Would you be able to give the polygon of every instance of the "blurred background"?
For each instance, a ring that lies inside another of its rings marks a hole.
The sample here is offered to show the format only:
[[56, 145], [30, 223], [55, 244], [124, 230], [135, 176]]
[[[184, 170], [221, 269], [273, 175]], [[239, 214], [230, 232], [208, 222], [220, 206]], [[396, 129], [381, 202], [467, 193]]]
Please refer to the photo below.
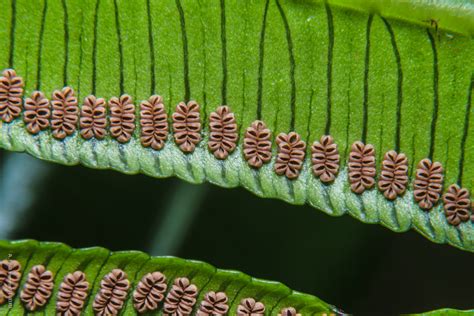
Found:
[[131, 176], [108, 170], [94, 170], [79, 166], [68, 167], [41, 161], [24, 154], [0, 151], [0, 239], [31, 239], [62, 242], [74, 247], [102, 246], [112, 250], [140, 250], [155, 255], [171, 255], [205, 261], [219, 268], [239, 270], [252, 276], [281, 282], [293, 289], [315, 295], [349, 313], [360, 315], [396, 315], [402, 313], [427, 311], [443, 307], [463, 309], [473, 308], [474, 283], [469, 275], [474, 266], [474, 254], [462, 251], [449, 246], [434, 244], [415, 232], [397, 234], [381, 226], [364, 224], [349, 216], [332, 217], [308, 206], [294, 206], [278, 200], [261, 199], [243, 189], [223, 189], [210, 184], [192, 185], [177, 179], [156, 179], [141, 175]]

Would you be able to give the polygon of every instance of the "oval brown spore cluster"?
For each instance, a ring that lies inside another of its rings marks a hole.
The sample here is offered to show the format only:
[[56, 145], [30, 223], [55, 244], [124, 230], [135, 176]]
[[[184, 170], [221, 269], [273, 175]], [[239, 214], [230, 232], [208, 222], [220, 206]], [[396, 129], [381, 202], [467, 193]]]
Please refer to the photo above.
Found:
[[4, 122], [9, 123], [16, 118], [20, 116], [22, 108], [22, 100], [24, 83], [22, 78], [18, 76], [14, 70], [10, 69], [4, 70], [0, 79], [0, 119]]
[[196, 146], [201, 140], [201, 135], [200, 108], [198, 103], [194, 101], [189, 101], [188, 103], [180, 102], [176, 107], [175, 111], [172, 116], [173, 124], [172, 124], [175, 142], [184, 153], [189, 153], [193, 152]]
[[299, 175], [302, 168], [305, 155], [306, 144], [301, 139], [300, 135], [295, 132], [290, 132], [289, 134], [281, 133], [277, 136], [276, 141], [278, 148], [278, 152], [275, 164], [275, 172], [279, 175], [284, 175], [291, 180], [296, 179]]
[[205, 296], [201, 304], [197, 313], [198, 316], [207, 316], [216, 315], [218, 316], [226, 314], [229, 308], [228, 303], [228, 299], [227, 295], [223, 292], [219, 292], [209, 291]]
[[334, 143], [334, 139], [330, 135], [326, 135], [321, 137], [320, 141], [315, 141], [312, 146], [311, 149], [312, 154], [311, 158], [313, 174], [318, 177], [319, 177], [321, 181], [325, 183], [329, 183], [335, 180], [337, 174], [339, 169], [339, 164], [340, 158], [338, 149], [337, 144]]
[[158, 309], [158, 305], [164, 298], [164, 294], [167, 288], [166, 277], [160, 272], [156, 271], [151, 273], [146, 274], [140, 281], [137, 286], [133, 294], [134, 307], [137, 311], [141, 313], [150, 312], [154, 311]]
[[209, 149], [217, 159], [226, 159], [230, 153], [234, 151], [236, 147], [238, 138], [236, 121], [235, 116], [228, 106], [219, 106], [216, 111], [211, 113], [209, 119], [210, 134], [208, 144]]
[[380, 190], [381, 190], [386, 198], [390, 200], [394, 200], [397, 196], [402, 195], [405, 191], [407, 186], [408, 180], [408, 161], [406, 155], [402, 153], [399, 154], [392, 150], [385, 154], [384, 159], [382, 163], [382, 168], [380, 177], [378, 185]]
[[301, 316], [294, 307], [285, 307], [287, 308], [283, 308], [278, 315], [281, 316]]
[[462, 188], [455, 184], [449, 186], [447, 192], [443, 196], [444, 205], [444, 209], [446, 217], [448, 223], [454, 226], [458, 226], [462, 222], [466, 222], [471, 218], [470, 209], [471, 205], [469, 193], [468, 189]]
[[84, 139], [88, 139], [95, 138], [100, 140], [104, 138], [107, 134], [107, 129], [106, 131], [107, 123], [107, 114], [106, 103], [103, 98], [98, 98], [92, 95], [85, 97], [80, 114], [80, 134]]
[[84, 308], [85, 301], [87, 297], [89, 288], [89, 284], [84, 273], [80, 271], [75, 271], [75, 272], [67, 274], [60, 285], [57, 298], [56, 308], [57, 314], [62, 315], [79, 316]]
[[135, 129], [135, 107], [132, 98], [128, 95], [123, 95], [119, 98], [117, 97], [113, 97], [109, 100], [110, 114], [110, 131], [111, 135], [115, 138], [121, 143], [125, 143], [130, 140]]
[[79, 110], [77, 100], [72, 89], [70, 87], [66, 87], [61, 90], [55, 90], [51, 99], [52, 109], [51, 128], [53, 137], [60, 140], [71, 135], [76, 131], [77, 127]]
[[51, 295], [54, 286], [53, 281], [53, 275], [51, 271], [47, 271], [43, 265], [35, 265], [28, 274], [27, 280], [21, 292], [20, 297], [26, 309], [30, 311], [34, 311], [43, 306], [47, 303]]
[[261, 316], [265, 315], [265, 307], [263, 303], [259, 302], [258, 302], [253, 298], [243, 298], [237, 308], [237, 315], [240, 316]]
[[473, 201], [472, 199], [470, 208], [471, 212], [471, 221], [473, 221], [474, 223], [474, 199]]
[[140, 118], [141, 134], [140, 138], [141, 144], [145, 147], [150, 147], [156, 150], [160, 150], [164, 145], [168, 135], [168, 116], [165, 110], [162, 97], [158, 95], [153, 95], [147, 100], [140, 103]]
[[373, 145], [369, 144], [365, 144], [359, 141], [352, 144], [349, 159], [348, 167], [349, 171], [348, 173], [351, 190], [355, 193], [360, 194], [374, 186], [375, 182], [376, 169], [375, 160], [375, 151]]
[[237, 315], [240, 316], [261, 316], [265, 315], [265, 304], [264, 306], [262, 302], [258, 302], [253, 298], [249, 297], [241, 300], [239, 305], [237, 308]]
[[424, 159], [419, 162], [416, 171], [416, 176], [414, 184], [414, 197], [416, 201], [422, 209], [429, 210], [437, 203], [441, 196], [443, 185], [443, 168], [440, 162], [432, 162], [428, 159]]
[[170, 291], [166, 297], [164, 306], [163, 310], [165, 315], [190, 315], [194, 306], [196, 302], [197, 291], [197, 287], [193, 284], [190, 283], [189, 279], [182, 277], [176, 279]]
[[114, 269], [102, 279], [100, 283], [100, 290], [96, 295], [93, 304], [93, 309], [97, 315], [118, 315], [122, 308], [127, 297], [127, 294], [130, 287], [130, 283], [125, 272], [120, 269]]
[[50, 120], [51, 112], [49, 104], [49, 100], [45, 97], [43, 93], [39, 91], [34, 91], [31, 96], [25, 99], [24, 106], [25, 109], [23, 119], [26, 125], [28, 132], [32, 134], [38, 134], [40, 131], [45, 130], [50, 126]]
[[251, 126], [246, 129], [243, 145], [244, 156], [247, 162], [251, 167], [258, 168], [262, 167], [263, 163], [267, 163], [271, 160], [272, 154], [272, 147], [271, 139], [272, 135], [271, 131], [267, 128], [264, 122], [257, 120], [252, 123]]
[[14, 260], [4, 260], [0, 262], [0, 306], [13, 298], [18, 288], [21, 277], [21, 265], [18, 261]]

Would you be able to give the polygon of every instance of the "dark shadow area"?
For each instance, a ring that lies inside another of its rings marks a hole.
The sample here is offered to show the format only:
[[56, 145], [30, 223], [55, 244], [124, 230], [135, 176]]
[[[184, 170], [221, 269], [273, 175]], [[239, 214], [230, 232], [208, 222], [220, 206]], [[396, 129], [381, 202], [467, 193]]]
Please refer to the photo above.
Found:
[[[448, 246], [433, 244], [414, 231], [398, 235], [381, 226], [364, 224], [348, 216], [332, 217], [308, 206], [294, 206], [278, 200], [259, 198], [243, 189], [227, 189], [211, 186], [178, 252], [173, 254], [184, 258], [202, 260], [224, 269], [235, 269], [256, 277], [282, 282], [294, 289], [315, 295], [347, 312], [363, 315], [392, 315], [409, 312], [421, 312], [443, 307], [450, 307], [462, 309], [472, 308], [472, 297], [474, 282], [456, 276], [468, 273], [474, 264], [474, 255]], [[32, 238], [37, 240], [63, 242], [75, 247], [103, 246], [113, 250], [148, 250], [163, 213], [164, 201], [179, 183], [178, 179], [155, 179], [141, 175], [130, 176], [111, 171], [54, 165], [51, 172], [38, 187], [35, 202], [16, 231], [14, 239]]]
[[60, 241], [75, 247], [103, 246], [113, 250], [146, 250], [149, 235], [153, 232], [150, 219], [154, 219], [159, 213], [161, 199], [168, 194], [178, 180], [164, 181], [155, 179], [142, 175], [126, 175], [110, 170], [95, 170], [82, 167], [68, 167], [56, 165], [51, 173], [44, 179], [44, 183], [39, 186], [35, 204], [29, 212], [29, 215], [17, 232], [15, 238], [31, 238], [43, 241]]

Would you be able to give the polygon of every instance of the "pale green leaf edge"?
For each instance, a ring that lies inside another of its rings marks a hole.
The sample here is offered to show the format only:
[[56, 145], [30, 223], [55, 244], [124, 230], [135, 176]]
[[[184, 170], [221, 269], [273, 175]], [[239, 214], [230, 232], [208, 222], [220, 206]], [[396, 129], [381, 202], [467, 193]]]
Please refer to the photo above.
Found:
[[[471, 222], [465, 222], [456, 227], [448, 224], [441, 203], [428, 212], [421, 210], [414, 201], [411, 182], [406, 193], [393, 202], [389, 201], [376, 189], [365, 192], [359, 196], [351, 192], [345, 166], [339, 173], [333, 184], [325, 185], [311, 173], [310, 159], [306, 159], [300, 176], [294, 182], [276, 175], [273, 169], [273, 164], [267, 164], [257, 171], [248, 166], [239, 147], [224, 161], [217, 160], [207, 149], [207, 135], [192, 154], [183, 154], [173, 141], [170, 134], [166, 147], [159, 151], [142, 147], [138, 138], [132, 138], [130, 142], [124, 145], [110, 138], [101, 141], [93, 140], [86, 141], [77, 133], [63, 141], [55, 140], [49, 132], [33, 136], [27, 132], [22, 121], [18, 121], [8, 124], [3, 124], [0, 128], [0, 147], [11, 151], [26, 152], [38, 158], [66, 165], [75, 165], [79, 164], [96, 169], [112, 169], [128, 174], [136, 174], [140, 173], [159, 178], [175, 176], [190, 183], [202, 183], [206, 180], [221, 187], [231, 188], [242, 186], [260, 197], [277, 198], [296, 205], [308, 204], [332, 216], [340, 216], [347, 213], [365, 223], [378, 223], [396, 232], [403, 232], [413, 228], [430, 240], [437, 243], [447, 243], [464, 250], [474, 252], [474, 228]], [[276, 155], [275, 147], [272, 154]]]

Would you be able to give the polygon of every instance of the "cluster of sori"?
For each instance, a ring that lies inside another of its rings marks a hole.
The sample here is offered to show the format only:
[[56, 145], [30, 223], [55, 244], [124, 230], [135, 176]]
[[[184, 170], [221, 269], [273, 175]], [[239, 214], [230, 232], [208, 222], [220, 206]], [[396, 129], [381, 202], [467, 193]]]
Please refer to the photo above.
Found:
[[[161, 308], [163, 315], [189, 315], [194, 314], [199, 316], [222, 315], [228, 314], [229, 307], [227, 293], [210, 291], [206, 293], [197, 307], [195, 308], [198, 296], [198, 288], [185, 277], [175, 278], [169, 289], [166, 276], [158, 271], [146, 273], [136, 285], [132, 295], [134, 309], [139, 314], [157, 311]], [[126, 273], [120, 269], [114, 269], [103, 277], [92, 303], [93, 312], [97, 315], [118, 315], [121, 311], [128, 296], [131, 285]], [[85, 274], [79, 270], [65, 275], [58, 289], [55, 308], [57, 315], [80, 315], [84, 309], [90, 290], [90, 285]], [[37, 311], [46, 305], [50, 299], [54, 288], [54, 275], [42, 265], [35, 265], [30, 270], [19, 296], [25, 309], [30, 312]], [[21, 278], [21, 264], [15, 260], [3, 260], [0, 264], [0, 305], [13, 299], [18, 289]], [[251, 315], [256, 316], [265, 315], [265, 305], [251, 297], [241, 299], [235, 313], [240, 316]], [[279, 315], [286, 316], [295, 316], [300, 315], [293, 306], [281, 309]]]
[[[8, 123], [21, 116], [22, 110], [24, 123], [29, 133], [36, 134], [43, 130], [50, 129], [53, 137], [60, 140], [74, 134], [77, 130], [84, 139], [102, 139], [109, 134], [120, 143], [128, 143], [137, 127], [137, 120], [140, 127], [140, 141], [143, 146], [159, 150], [165, 146], [169, 131], [169, 121], [162, 97], [155, 95], [140, 103], [139, 120], [136, 119], [135, 104], [130, 96], [113, 97], [107, 102], [102, 98], [87, 96], [80, 109], [72, 88], [68, 87], [53, 92], [51, 101], [42, 92], [36, 91], [23, 100], [23, 80], [12, 69], [6, 69], [0, 79], [0, 121]], [[408, 167], [408, 160], [405, 154], [392, 150], [385, 153], [377, 183], [376, 178], [376, 162], [374, 146], [358, 141], [352, 144], [348, 162], [348, 173], [351, 190], [355, 193], [360, 194], [374, 187], [376, 183], [379, 189], [388, 200], [394, 200], [405, 193], [409, 184]], [[456, 226], [470, 220], [472, 207], [468, 190], [455, 184], [450, 185], [447, 191], [443, 196], [443, 166], [438, 162], [433, 162], [429, 159], [423, 159], [418, 164], [413, 185], [414, 199], [423, 210], [431, 210], [438, 202], [442, 196], [446, 218], [449, 223]], [[202, 127], [199, 104], [193, 101], [179, 103], [171, 117], [171, 128], [175, 142], [183, 153], [192, 153], [202, 139], [201, 131]], [[219, 106], [209, 117], [209, 131], [208, 148], [217, 159], [225, 159], [235, 150], [238, 140], [238, 128], [234, 114], [228, 106]], [[306, 144], [297, 132], [279, 133], [276, 137], [277, 152], [274, 163], [274, 172], [291, 180], [298, 178], [303, 166], [306, 154]], [[246, 129], [243, 141], [243, 156], [250, 166], [257, 169], [272, 160], [272, 133], [262, 121], [256, 120]], [[311, 145], [311, 172], [324, 183], [334, 182], [340, 167], [340, 156], [337, 145], [332, 136], [326, 135]]]

